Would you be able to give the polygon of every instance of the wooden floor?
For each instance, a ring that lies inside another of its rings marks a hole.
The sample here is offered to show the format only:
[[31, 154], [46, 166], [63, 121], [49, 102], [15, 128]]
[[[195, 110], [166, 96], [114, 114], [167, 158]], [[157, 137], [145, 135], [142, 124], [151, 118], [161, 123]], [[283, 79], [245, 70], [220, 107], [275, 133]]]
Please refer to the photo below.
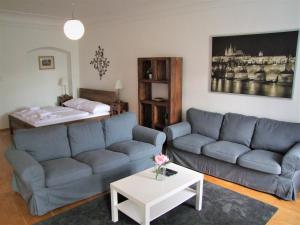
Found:
[[[0, 225], [30, 225], [53, 216], [96, 198], [98, 196], [95, 196], [89, 199], [75, 203], [71, 205], [55, 210], [41, 217], [31, 216], [28, 212], [24, 202], [20, 196], [12, 191], [10, 183], [11, 183], [11, 169], [4, 157], [4, 154], [11, 141], [10, 136], [8, 131], [0, 131]], [[205, 176], [206, 180], [223, 187], [240, 193], [247, 196], [254, 198], [275, 206], [280, 209], [277, 212], [269, 222], [268, 225], [300, 225], [300, 197], [298, 197], [297, 201], [284, 201], [270, 195], [255, 191], [244, 187], [209, 176]]]

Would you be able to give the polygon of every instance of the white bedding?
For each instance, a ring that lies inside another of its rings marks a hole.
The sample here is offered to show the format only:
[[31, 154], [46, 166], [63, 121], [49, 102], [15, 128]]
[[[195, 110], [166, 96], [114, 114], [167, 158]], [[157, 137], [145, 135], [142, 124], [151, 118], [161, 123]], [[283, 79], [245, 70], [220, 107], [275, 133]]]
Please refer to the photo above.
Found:
[[87, 99], [77, 98], [73, 98], [63, 103], [63, 105], [67, 106], [67, 107], [76, 109], [81, 111], [85, 111], [91, 113], [101, 113], [105, 112], [110, 111], [110, 106], [106, 104], [100, 102], [92, 101]]
[[109, 115], [109, 111], [105, 112], [97, 113], [91, 113], [74, 109], [73, 108], [65, 107], [60, 107], [58, 106], [52, 107], [48, 106], [50, 107], [40, 107], [42, 108], [36, 107], [28, 108], [11, 113], [11, 115], [35, 127], [38, 127], [50, 125], [67, 122], [79, 120], [84, 119], [93, 118], [93, 117]]

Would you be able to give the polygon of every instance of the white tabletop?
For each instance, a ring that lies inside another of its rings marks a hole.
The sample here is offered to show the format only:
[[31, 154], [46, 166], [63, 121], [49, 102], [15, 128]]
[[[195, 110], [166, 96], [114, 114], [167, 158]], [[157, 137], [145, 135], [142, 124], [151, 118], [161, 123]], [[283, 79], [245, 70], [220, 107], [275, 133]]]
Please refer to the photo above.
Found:
[[167, 177], [161, 181], [156, 180], [155, 177], [154, 169], [152, 168], [143, 171], [112, 183], [111, 182], [111, 186], [115, 189], [121, 194], [133, 200], [137, 203], [145, 204], [149, 205], [153, 205], [171, 196], [179, 191], [184, 189], [197, 182], [203, 179], [203, 174], [180, 166], [173, 163], [169, 163], [166, 167], [178, 172], [177, 174]]

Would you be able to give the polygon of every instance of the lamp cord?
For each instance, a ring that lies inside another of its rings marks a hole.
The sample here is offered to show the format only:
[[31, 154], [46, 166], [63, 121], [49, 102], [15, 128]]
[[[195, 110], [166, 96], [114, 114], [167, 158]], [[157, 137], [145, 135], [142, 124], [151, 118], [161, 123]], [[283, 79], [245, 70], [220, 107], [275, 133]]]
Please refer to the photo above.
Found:
[[72, 21], [74, 18], [74, 14], [75, 8], [75, 4], [76, 3], [72, 2]]

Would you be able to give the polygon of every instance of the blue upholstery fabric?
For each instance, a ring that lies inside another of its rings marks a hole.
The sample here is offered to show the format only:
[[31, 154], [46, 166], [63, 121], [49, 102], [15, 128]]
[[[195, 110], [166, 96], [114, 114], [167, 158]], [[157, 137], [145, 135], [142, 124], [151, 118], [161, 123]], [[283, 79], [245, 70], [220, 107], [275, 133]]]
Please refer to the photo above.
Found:
[[158, 145], [163, 145], [166, 139], [166, 135], [162, 132], [156, 130], [141, 126], [138, 125], [133, 128], [133, 139], [137, 141], [144, 142], [157, 146]]
[[212, 138], [216, 140], [219, 138], [220, 129], [222, 124], [223, 119], [223, 115], [218, 113], [209, 112], [192, 108], [187, 111], [187, 121], [191, 124], [192, 132], [192, 133], [196, 133]]
[[14, 149], [14, 147], [11, 147], [6, 153], [6, 158], [10, 163], [12, 165], [13, 169], [18, 176], [26, 183], [27, 187], [30, 187], [30, 189], [37, 189], [45, 186], [45, 176], [44, 171], [41, 165], [34, 159], [33, 159], [31, 155], [24, 151], [19, 151]]
[[188, 134], [188, 135], [176, 138], [173, 142], [173, 146], [178, 149], [181, 150], [197, 154], [201, 154], [201, 150], [203, 146], [210, 143], [215, 142], [215, 140], [211, 138], [198, 134]]
[[133, 140], [129, 140], [131, 141], [125, 141], [117, 143], [114, 144], [106, 148], [112, 151], [119, 152], [126, 154], [130, 159], [131, 160], [136, 160], [149, 157], [150, 158], [159, 153], [160, 153], [161, 149], [161, 147], [159, 148], [154, 146], [154, 145], [146, 143]]
[[110, 118], [103, 121], [105, 133], [105, 136], [106, 146], [109, 146], [115, 143], [123, 141], [132, 140], [133, 137], [132, 130], [137, 124], [136, 116], [134, 113], [128, 112], [127, 113], [123, 113], [117, 116], [114, 116]]
[[286, 153], [293, 145], [300, 141], [300, 123], [292, 123], [273, 120], [263, 118], [265, 119], [259, 119], [255, 129], [253, 140], [251, 146], [256, 149], [263, 149], [270, 150], [274, 152], [282, 153]]
[[223, 161], [234, 164], [237, 162], [238, 157], [250, 151], [250, 148], [247, 147], [243, 145], [226, 141], [217, 141], [219, 142], [212, 143], [207, 145], [203, 147], [202, 153], [207, 156]]
[[23, 150], [29, 153], [35, 160], [40, 161], [48, 160], [53, 159], [65, 157], [70, 157], [71, 155], [67, 134], [67, 127], [63, 125], [58, 125], [54, 126], [45, 127], [37, 128], [20, 130], [16, 130], [15, 134], [14, 134], [13, 138], [15, 145], [18, 150]]
[[220, 139], [226, 141], [233, 142], [245, 145], [249, 147], [250, 145], [254, 130], [257, 119], [256, 117], [241, 115], [242, 114], [227, 113], [226, 115], [225, 113], [223, 124], [221, 130]]
[[[135, 114], [131, 113], [125, 113], [118, 116], [115, 116], [103, 122], [88, 122], [69, 125], [68, 129], [63, 125], [32, 129], [22, 131], [18, 130], [14, 136], [14, 140], [18, 148], [7, 151], [6, 156], [13, 168], [13, 190], [21, 194], [22, 198], [26, 201], [29, 210], [32, 215], [42, 215], [54, 209], [99, 193], [108, 190], [110, 183], [117, 180], [153, 166], [153, 156], [161, 152], [165, 137], [164, 133], [147, 128], [142, 127], [137, 125]], [[106, 150], [105, 146], [114, 142], [115, 151]], [[69, 141], [72, 146], [72, 159]]]
[[296, 171], [300, 170], [300, 143], [298, 143], [290, 149], [284, 156], [282, 162], [282, 175], [286, 177], [293, 178], [295, 174]]
[[119, 168], [129, 163], [129, 158], [125, 155], [121, 153], [111, 151], [103, 149], [98, 149], [100, 150], [95, 150], [81, 153], [74, 158], [79, 161], [89, 165], [92, 169], [94, 174], [96, 173], [100, 173], [105, 172]]
[[100, 149], [105, 148], [105, 143], [104, 136], [102, 128], [102, 123], [101, 123], [97, 121], [88, 121], [90, 122], [85, 122], [70, 124], [68, 127], [68, 132], [70, 144], [71, 148], [72, 156], [75, 156], [80, 153], [94, 149]]
[[189, 122], [184, 121], [184, 122], [177, 123], [166, 127], [164, 130], [167, 136], [167, 140], [170, 141], [171, 141], [178, 137], [184, 136], [190, 134], [191, 134], [191, 126]]
[[55, 185], [65, 184], [91, 175], [92, 174], [92, 170], [91, 169], [88, 165], [78, 162], [78, 161], [71, 158], [59, 158], [61, 159], [56, 159], [40, 162], [43, 167], [45, 172], [46, 186], [48, 187], [57, 186]]
[[239, 158], [238, 161], [238, 165], [251, 169], [262, 172], [276, 175], [281, 174], [281, 167], [282, 155], [278, 153], [268, 151], [264, 150], [252, 150]]

